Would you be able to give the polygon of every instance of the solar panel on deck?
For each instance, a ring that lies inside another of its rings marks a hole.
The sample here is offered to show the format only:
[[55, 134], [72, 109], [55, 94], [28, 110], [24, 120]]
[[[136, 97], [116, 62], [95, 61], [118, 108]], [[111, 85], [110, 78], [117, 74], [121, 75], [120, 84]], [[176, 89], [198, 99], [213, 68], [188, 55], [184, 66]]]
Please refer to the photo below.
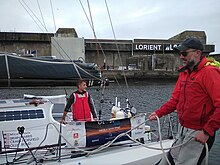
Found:
[[19, 114], [15, 114], [14, 116], [14, 120], [21, 120], [21, 115]]
[[36, 112], [34, 111], [30, 111], [29, 113], [30, 119], [36, 119]]
[[19, 111], [14, 111], [14, 120], [20, 120], [21, 118], [21, 112]]
[[14, 103], [19, 103], [27, 102], [31, 101], [26, 99], [22, 99], [20, 100], [13, 100]]
[[5, 121], [5, 117], [3, 116], [5, 116], [5, 112], [0, 112], [0, 121]]
[[42, 109], [39, 109], [35, 110], [16, 110], [12, 111], [0, 112], [0, 121], [9, 121], [18, 120], [33, 119], [37, 119], [44, 118], [43, 110]]
[[1, 99], [0, 104], [5, 104], [7, 102], [3, 100], [2, 101]]

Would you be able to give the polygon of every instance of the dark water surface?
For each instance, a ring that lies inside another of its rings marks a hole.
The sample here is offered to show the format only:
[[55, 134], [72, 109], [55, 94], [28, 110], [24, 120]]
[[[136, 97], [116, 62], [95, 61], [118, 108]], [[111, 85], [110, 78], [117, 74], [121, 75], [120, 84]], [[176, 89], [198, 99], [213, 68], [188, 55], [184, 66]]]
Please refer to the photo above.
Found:
[[[110, 118], [111, 108], [111, 102], [115, 102], [116, 95], [121, 103], [121, 107], [125, 107], [126, 105], [125, 99], [128, 98], [130, 102], [137, 110], [137, 112], [151, 113], [153, 111], [158, 108], [170, 98], [175, 82], [162, 81], [160, 82], [133, 82], [128, 84], [128, 88], [124, 83], [119, 85], [116, 83], [111, 84], [103, 90], [96, 87], [92, 87], [88, 88], [88, 90], [94, 100], [96, 107], [98, 113], [101, 109], [102, 119], [106, 119]], [[73, 87], [27, 87], [25, 88], [0, 88], [0, 99], [11, 98], [22, 98], [24, 94], [41, 95], [56, 95], [65, 94], [65, 90], [69, 94], [77, 88]], [[216, 165], [220, 164], [220, 131], [217, 131], [216, 138], [215, 142], [209, 155], [209, 165]], [[101, 103], [103, 99], [104, 103]], [[152, 122], [151, 124], [157, 124]]]

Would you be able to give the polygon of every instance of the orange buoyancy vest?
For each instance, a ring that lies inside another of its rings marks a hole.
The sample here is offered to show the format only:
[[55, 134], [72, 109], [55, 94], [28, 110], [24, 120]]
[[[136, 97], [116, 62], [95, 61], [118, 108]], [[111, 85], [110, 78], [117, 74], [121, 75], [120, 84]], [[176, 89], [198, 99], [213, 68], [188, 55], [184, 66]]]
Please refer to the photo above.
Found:
[[76, 103], [72, 104], [72, 112], [73, 120], [82, 121], [91, 121], [91, 117], [90, 108], [88, 101], [88, 93], [86, 92], [82, 95], [75, 93], [74, 92], [75, 98], [75, 102]]

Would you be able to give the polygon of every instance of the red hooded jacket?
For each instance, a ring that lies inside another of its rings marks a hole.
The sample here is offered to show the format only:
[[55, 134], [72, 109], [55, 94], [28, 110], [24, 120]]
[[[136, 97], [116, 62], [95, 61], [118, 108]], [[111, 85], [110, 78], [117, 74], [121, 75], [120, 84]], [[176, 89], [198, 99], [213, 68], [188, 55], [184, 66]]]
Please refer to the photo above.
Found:
[[171, 99], [157, 110], [156, 113], [159, 117], [166, 115], [176, 110], [177, 110], [179, 121], [181, 125], [187, 128], [198, 130], [205, 130], [209, 135], [213, 136], [215, 131], [220, 128], [220, 69], [211, 65], [205, 66], [207, 59], [203, 58], [197, 67], [190, 74], [188, 70], [186, 70], [180, 73], [179, 77], [174, 89]]

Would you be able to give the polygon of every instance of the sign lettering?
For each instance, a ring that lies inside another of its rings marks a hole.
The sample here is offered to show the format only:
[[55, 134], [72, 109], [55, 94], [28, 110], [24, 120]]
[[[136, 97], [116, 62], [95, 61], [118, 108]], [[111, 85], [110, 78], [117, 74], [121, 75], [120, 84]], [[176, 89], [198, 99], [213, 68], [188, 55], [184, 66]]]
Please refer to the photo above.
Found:
[[145, 51], [172, 51], [175, 49], [173, 48], [179, 45], [177, 44], [138, 44], [134, 43], [134, 50]]

